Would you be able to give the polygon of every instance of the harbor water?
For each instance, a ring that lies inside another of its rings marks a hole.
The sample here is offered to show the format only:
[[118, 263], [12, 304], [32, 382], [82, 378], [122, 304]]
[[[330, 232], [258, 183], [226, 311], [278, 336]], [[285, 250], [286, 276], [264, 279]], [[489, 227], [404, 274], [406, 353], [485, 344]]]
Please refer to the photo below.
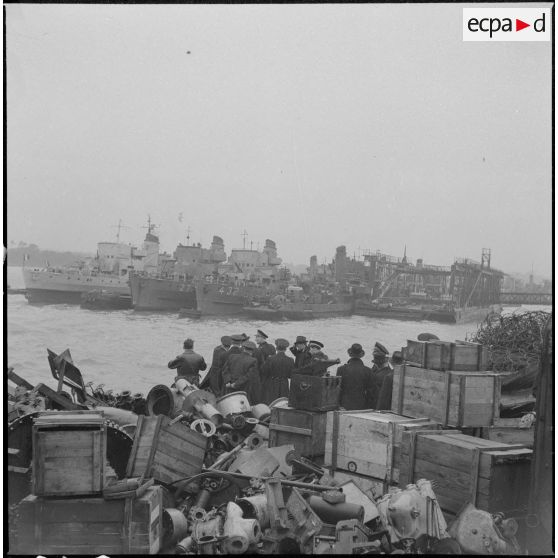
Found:
[[[374, 343], [378, 340], [387, 347], [390, 353], [406, 345], [407, 339], [416, 339], [421, 332], [430, 332], [445, 340], [463, 339], [477, 330], [477, 323], [448, 324], [426, 321], [402, 321], [361, 316], [352, 316], [308, 321], [276, 322], [239, 318], [179, 319], [177, 313], [149, 313], [130, 310], [98, 311], [83, 309], [76, 305], [30, 305], [23, 295], [9, 295], [7, 299], [7, 319], [5, 336], [7, 343], [7, 362], [17, 374], [34, 384], [40, 382], [56, 387], [47, 362], [47, 347], [58, 354], [69, 347], [75, 364], [81, 371], [86, 382], [91, 381], [96, 385], [102, 383], [108, 389], [147, 393], [155, 383], [171, 384], [175, 372], [167, 368], [167, 362], [182, 352], [182, 343], [187, 336], [195, 340], [195, 351], [203, 355], [209, 366], [213, 349], [219, 342], [221, 336], [244, 332], [253, 338], [257, 329], [261, 329], [268, 334], [271, 342], [280, 336], [292, 342], [298, 334], [321, 341], [329, 358], [340, 358], [343, 363], [348, 359], [347, 348], [353, 343], [361, 343], [366, 353], [364, 363], [370, 365]], [[7, 282], [13, 288], [24, 288], [20, 267], [7, 267]], [[550, 307], [535, 306], [524, 309], [542, 309], [550, 311]], [[518, 308], [507, 307], [506, 312], [518, 311]]]

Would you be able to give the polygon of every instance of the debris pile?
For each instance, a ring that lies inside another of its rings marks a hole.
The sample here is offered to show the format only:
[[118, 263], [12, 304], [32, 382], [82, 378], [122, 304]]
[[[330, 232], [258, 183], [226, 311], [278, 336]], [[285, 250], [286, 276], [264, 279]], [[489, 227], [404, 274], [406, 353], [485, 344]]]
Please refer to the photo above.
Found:
[[500, 316], [496, 319], [485, 322], [481, 325], [476, 333], [471, 337], [471, 341], [479, 343], [489, 348], [489, 366], [492, 370], [502, 372], [516, 372], [506, 379], [503, 384], [504, 391], [512, 391], [533, 386], [539, 366], [544, 329], [550, 315], [547, 311], [532, 311], [519, 314], [513, 314], [506, 316]]
[[[155, 385], [144, 400], [145, 414], [133, 412], [134, 397], [127, 391], [118, 396], [85, 383], [67, 354], [49, 356], [53, 377], [73, 391], [69, 400], [53, 390], [39, 392], [44, 401], [30, 413], [10, 423], [10, 480], [16, 475], [32, 481], [19, 485], [18, 504], [10, 515], [11, 543], [18, 554], [158, 554], [374, 554], [483, 552], [519, 553], [513, 520], [469, 506], [461, 513], [458, 505], [471, 491], [483, 506], [482, 486], [500, 478], [491, 453], [508, 451], [507, 446], [463, 435], [457, 430], [439, 430], [442, 424], [414, 414], [414, 419], [390, 412], [339, 411], [337, 378], [300, 376], [301, 394], [312, 386], [313, 397], [280, 398], [269, 404], [252, 405], [244, 391], [233, 392], [219, 398], [180, 377], [171, 386]], [[444, 441], [444, 458], [430, 464], [427, 442], [439, 449]], [[10, 379], [19, 381], [19, 398], [32, 387], [12, 372]], [[469, 486], [462, 485], [472, 463], [477, 465]], [[510, 461], [505, 463], [507, 478], [518, 466]], [[448, 529], [448, 502], [455, 506]], [[528, 456], [530, 450], [508, 448]], [[458, 363], [461, 353], [456, 349], [453, 360]], [[475, 367], [481, 359], [475, 351]], [[435, 482], [441, 483], [437, 498]], [[44, 466], [46, 459], [57, 467]], [[453, 486], [453, 476], [462, 484]], [[53, 403], [65, 410], [53, 410]]]

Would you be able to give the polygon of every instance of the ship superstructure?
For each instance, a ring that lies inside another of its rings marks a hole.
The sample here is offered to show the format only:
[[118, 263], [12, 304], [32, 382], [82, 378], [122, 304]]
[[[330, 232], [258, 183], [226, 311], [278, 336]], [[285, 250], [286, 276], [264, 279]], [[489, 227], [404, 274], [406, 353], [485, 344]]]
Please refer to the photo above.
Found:
[[60, 267], [31, 268], [23, 267], [23, 277], [28, 301], [34, 303], [80, 303], [84, 294], [97, 290], [102, 290], [108, 293], [129, 296], [130, 292], [129, 283], [129, 276], [132, 271], [149, 272], [157, 268], [159, 247], [158, 237], [154, 235], [150, 226], [141, 248], [121, 242], [98, 242], [96, 256], [70, 266]]

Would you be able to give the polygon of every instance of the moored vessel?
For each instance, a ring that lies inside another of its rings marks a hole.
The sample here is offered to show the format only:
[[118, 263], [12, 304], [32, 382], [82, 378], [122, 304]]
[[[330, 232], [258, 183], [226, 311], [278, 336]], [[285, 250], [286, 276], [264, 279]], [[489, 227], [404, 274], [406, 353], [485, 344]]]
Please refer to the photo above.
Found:
[[355, 301], [355, 314], [381, 318], [388, 318], [406, 320], [428, 320], [446, 323], [481, 322], [489, 316], [501, 313], [500, 292], [504, 273], [490, 267], [490, 250], [483, 250], [481, 263], [468, 259], [457, 259], [450, 268], [424, 265], [421, 259], [414, 265], [407, 261], [406, 255], [402, 260], [394, 260], [378, 254], [370, 259], [370, 266], [375, 274], [375, 279], [370, 296], [360, 297]]
[[207, 273], [215, 272], [219, 264], [226, 260], [223, 239], [214, 235], [210, 248], [205, 250], [200, 244], [194, 245], [185, 245], [179, 244], [175, 250], [172, 258], [161, 259], [157, 275], [150, 275], [143, 273], [132, 273], [130, 277], [130, 287], [132, 299], [132, 304], [135, 310], [144, 311], [177, 311], [188, 308], [196, 309], [196, 298], [193, 280]]
[[31, 268], [23, 267], [22, 270], [25, 287], [25, 296], [30, 303], [60, 303], [81, 304], [82, 295], [91, 291], [101, 291], [120, 296], [130, 296], [129, 275], [132, 270], [143, 270], [147, 273], [156, 268], [158, 253], [158, 238], [151, 233], [152, 227], [150, 223], [148, 233], [141, 249], [119, 241], [119, 234], [116, 242], [100, 242], [97, 246], [97, 253], [95, 257], [72, 266], [62, 267]]

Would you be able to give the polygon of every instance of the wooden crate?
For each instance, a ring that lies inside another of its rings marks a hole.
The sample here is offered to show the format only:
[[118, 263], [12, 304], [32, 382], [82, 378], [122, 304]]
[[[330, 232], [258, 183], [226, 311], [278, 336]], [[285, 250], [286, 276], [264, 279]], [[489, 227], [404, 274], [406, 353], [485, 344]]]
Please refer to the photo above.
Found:
[[160, 550], [162, 534], [162, 487], [155, 486], [148, 489], [144, 495], [138, 498], [107, 500], [95, 497], [82, 498], [46, 499], [31, 495], [22, 500], [19, 506], [16, 532], [18, 554], [80, 554], [84, 555], [93, 554], [154, 554]]
[[438, 340], [425, 342], [408, 340], [407, 347], [403, 348], [404, 359], [407, 363], [424, 368], [436, 370], [471, 371], [482, 371], [487, 369], [488, 363], [488, 349], [481, 344], [462, 341], [448, 342]]
[[394, 366], [394, 373], [391, 410], [397, 413], [413, 417], [428, 417], [444, 426], [459, 427], [482, 427], [491, 426], [499, 415], [501, 380], [498, 374], [483, 372], [464, 372], [431, 370], [403, 364]]
[[521, 510], [527, 505], [530, 468], [532, 451], [520, 445], [503, 444], [446, 430], [439, 431], [412, 431], [403, 433], [400, 466], [400, 484], [404, 485], [422, 478], [432, 481], [436, 495], [442, 509], [447, 512], [457, 514], [465, 503], [470, 502], [478, 508], [491, 512]]
[[331, 376], [324, 377], [298, 374], [293, 374], [290, 384], [289, 406], [296, 409], [312, 411], [328, 411], [338, 409], [339, 405], [341, 389], [341, 377]]
[[282, 408], [276, 407], [271, 409], [271, 417], [269, 427], [269, 447], [275, 447], [290, 444], [294, 445], [296, 454], [306, 457], [323, 456], [325, 451], [325, 438], [327, 413], [300, 410], [287, 407]]
[[203, 466], [208, 439], [180, 422], [170, 425], [171, 419], [163, 414], [153, 417], [139, 416], [133, 444], [127, 467], [126, 476], [152, 478], [164, 483], [170, 483], [200, 473]]
[[324, 463], [334, 471], [339, 469], [374, 478], [385, 483], [385, 488], [399, 481], [399, 457], [402, 434], [405, 430], [420, 429], [439, 429], [440, 425], [426, 418], [418, 418], [414, 419], [389, 412], [362, 410], [364, 411], [335, 411], [327, 413], [325, 454]]
[[500, 418], [495, 421], [493, 426], [482, 428], [480, 434], [483, 439], [509, 444], [520, 444], [532, 449], [534, 443], [534, 427], [524, 428], [520, 426], [520, 418], [514, 418], [504, 419]]
[[99, 495], [104, 489], [107, 435], [102, 412], [91, 411], [63, 411], [40, 414], [35, 420], [32, 429], [33, 459], [32, 473], [33, 494], [40, 496], [62, 496]]

